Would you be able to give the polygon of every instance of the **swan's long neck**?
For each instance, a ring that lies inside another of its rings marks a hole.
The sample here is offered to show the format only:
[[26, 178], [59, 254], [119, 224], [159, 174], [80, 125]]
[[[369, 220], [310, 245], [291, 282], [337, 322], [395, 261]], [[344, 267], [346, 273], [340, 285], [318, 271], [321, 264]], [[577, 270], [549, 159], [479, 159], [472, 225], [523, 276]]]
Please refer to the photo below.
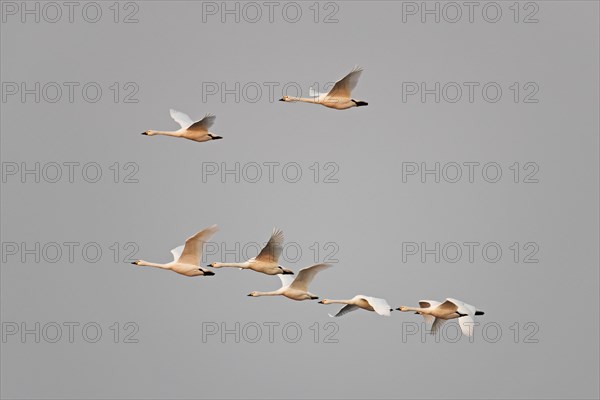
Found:
[[249, 263], [248, 262], [238, 263], [222, 263], [216, 262], [218, 263], [214, 263], [214, 267], [218, 268], [223, 267], [231, 267], [242, 268], [244, 269], [249, 267]]
[[168, 136], [179, 137], [181, 136], [181, 132], [177, 131], [152, 131], [152, 135], [163, 135]]
[[289, 97], [289, 100], [287, 101], [296, 102], [300, 102], [315, 103], [319, 103], [319, 99], [316, 97], [307, 98], [295, 97]]
[[352, 304], [352, 300], [328, 300], [327, 304], [328, 303], [335, 304]]
[[154, 263], [144, 261], [140, 261], [139, 260], [138, 265], [142, 266], [146, 266], [164, 269], [170, 269], [170, 267], [168, 264], [164, 264]]
[[257, 297], [264, 296], [275, 296], [280, 295], [280, 291], [278, 289], [277, 291], [265, 292], [255, 292], [255, 296]]
[[427, 314], [429, 313], [430, 309], [418, 308], [412, 307], [408, 307], [404, 306], [402, 311], [404, 312], [408, 312], [410, 311]]

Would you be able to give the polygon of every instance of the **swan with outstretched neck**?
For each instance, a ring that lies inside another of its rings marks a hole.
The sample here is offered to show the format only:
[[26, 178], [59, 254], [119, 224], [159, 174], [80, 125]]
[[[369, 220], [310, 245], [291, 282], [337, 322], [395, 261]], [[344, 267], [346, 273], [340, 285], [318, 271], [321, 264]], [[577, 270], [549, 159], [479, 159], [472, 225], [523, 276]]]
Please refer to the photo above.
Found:
[[278, 261], [283, 249], [284, 236], [281, 230], [274, 229], [272, 234], [268, 242], [256, 257], [250, 259], [244, 262], [238, 263], [231, 263], [213, 262], [207, 266], [214, 268], [229, 267], [239, 268], [241, 270], [251, 270], [265, 274], [270, 275], [288, 274], [293, 276], [294, 272], [279, 265], [279, 261]]
[[296, 301], [311, 300], [318, 299], [317, 295], [313, 294], [308, 291], [308, 286], [313, 280], [317, 273], [332, 266], [328, 264], [317, 264], [300, 270], [294, 279], [286, 274], [278, 274], [283, 286], [277, 290], [269, 292], [265, 292], [253, 291], [247, 295], [253, 297], [270, 296], [283, 296]]
[[186, 240], [185, 245], [180, 246], [171, 250], [174, 258], [172, 262], [164, 264], [148, 262], [143, 260], [138, 260], [131, 263], [135, 265], [153, 267], [172, 271], [188, 277], [203, 276], [210, 276], [215, 275], [214, 272], [199, 267], [201, 259], [203, 245], [217, 230], [217, 226], [215, 225], [198, 232]]
[[484, 312], [478, 310], [473, 306], [456, 299], [448, 298], [442, 303], [431, 300], [419, 300], [420, 307], [416, 307], [400, 306], [397, 310], [405, 312], [414, 312], [423, 316], [426, 322], [431, 325], [431, 333], [433, 334], [437, 332], [442, 324], [447, 320], [452, 319], [457, 319], [463, 333], [467, 336], [472, 336], [472, 330], [474, 322], [473, 316], [484, 315]]
[[337, 81], [329, 92], [325, 93], [319, 93], [310, 88], [309, 93], [309, 98], [287, 96], [283, 96], [279, 101], [288, 102], [303, 102], [323, 105], [323, 106], [339, 110], [343, 110], [355, 107], [367, 106], [368, 102], [353, 99], [351, 93], [356, 86], [363, 69], [356, 67], [343, 78]]
[[336, 315], [329, 314], [330, 317], [339, 317], [360, 308], [369, 311], [375, 312], [380, 315], [385, 316], [390, 316], [390, 312], [393, 311], [390, 307], [386, 300], [378, 298], [361, 295], [355, 295], [352, 299], [344, 300], [335, 300], [325, 299], [318, 302], [321, 304], [346, 304]]
[[182, 127], [176, 131], [147, 130], [141, 134], [150, 136], [159, 135], [169, 136], [183, 138], [198, 142], [204, 142], [213, 140], [222, 139], [222, 137], [209, 132], [209, 129], [214, 123], [216, 116], [212, 114], [207, 114], [203, 119], [194, 122], [187, 114], [171, 109], [170, 112], [171, 117]]

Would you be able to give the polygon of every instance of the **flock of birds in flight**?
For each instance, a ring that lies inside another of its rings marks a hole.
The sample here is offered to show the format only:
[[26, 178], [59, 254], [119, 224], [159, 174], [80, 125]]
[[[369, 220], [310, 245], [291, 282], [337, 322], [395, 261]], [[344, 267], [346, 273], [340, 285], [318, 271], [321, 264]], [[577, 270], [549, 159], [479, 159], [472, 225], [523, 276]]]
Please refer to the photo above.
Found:
[[[332, 266], [328, 264], [316, 264], [302, 269], [295, 275], [293, 271], [279, 265], [279, 258], [283, 250], [284, 236], [282, 231], [275, 230], [267, 243], [257, 256], [240, 263], [213, 262], [207, 266], [211, 268], [234, 267], [243, 270], [250, 270], [260, 273], [279, 276], [282, 286], [276, 290], [267, 292], [253, 291], [247, 295], [252, 297], [269, 296], [282, 296], [298, 301], [319, 299], [318, 296], [308, 291], [308, 287], [318, 273]], [[448, 298], [443, 302], [428, 300], [419, 300], [419, 307], [399, 306], [396, 310], [406, 312], [413, 312], [423, 316], [426, 323], [431, 325], [430, 332], [434, 335], [446, 320], [457, 319], [463, 333], [468, 336], [472, 336], [473, 316], [485, 314], [473, 306], [453, 298]], [[131, 263], [140, 266], [147, 266], [170, 270], [189, 277], [216, 275], [211, 270], [200, 267], [203, 246], [217, 230], [217, 226], [213, 225], [188, 238], [184, 244], [170, 251], [174, 258], [172, 262], [163, 264], [138, 260]], [[280, 101], [289, 102], [304, 102], [322, 105], [331, 108], [340, 110], [369, 105], [365, 102], [352, 99], [351, 92], [357, 85], [362, 69], [354, 68], [350, 73], [335, 83], [328, 93], [318, 93], [310, 89], [309, 98], [284, 96]], [[171, 117], [182, 127], [176, 131], [167, 131], [149, 130], [141, 134], [150, 136], [159, 135], [179, 137], [199, 142], [221, 139], [223, 138], [209, 131], [215, 120], [215, 115], [208, 114], [201, 120], [195, 122], [186, 114], [170, 109]], [[388, 317], [393, 310], [385, 299], [361, 295], [357, 295], [350, 299], [342, 300], [322, 299], [319, 304], [345, 304], [333, 317], [339, 317], [360, 308]]]

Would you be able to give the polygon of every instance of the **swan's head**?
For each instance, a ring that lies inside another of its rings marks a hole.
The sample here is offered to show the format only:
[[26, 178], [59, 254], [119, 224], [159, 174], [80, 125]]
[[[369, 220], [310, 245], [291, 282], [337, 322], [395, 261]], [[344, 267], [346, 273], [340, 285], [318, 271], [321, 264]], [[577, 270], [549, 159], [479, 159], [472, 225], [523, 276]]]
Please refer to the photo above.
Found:
[[155, 131], [151, 130], [147, 130], [147, 131], [141, 133], [142, 135], [146, 135], [151, 136], [155, 134]]
[[254, 291], [250, 293], [246, 296], [254, 297], [258, 297], [258, 292]]
[[328, 299], [324, 299], [318, 302], [320, 304], [331, 304], [331, 301]]
[[280, 99], [278, 100], [281, 101], [287, 102], [291, 101], [290, 97], [286, 95], [285, 95]]
[[143, 261], [141, 260], [138, 260], [131, 262], [131, 264], [137, 265], [141, 265], [139, 264]]
[[396, 309], [396, 310], [401, 311], [407, 311], [407, 307], [405, 306], [401, 306], [397, 308]]
[[206, 265], [209, 267], [215, 268], [219, 268], [220, 266], [219, 267], [218, 263], [214, 262], [213, 263]]

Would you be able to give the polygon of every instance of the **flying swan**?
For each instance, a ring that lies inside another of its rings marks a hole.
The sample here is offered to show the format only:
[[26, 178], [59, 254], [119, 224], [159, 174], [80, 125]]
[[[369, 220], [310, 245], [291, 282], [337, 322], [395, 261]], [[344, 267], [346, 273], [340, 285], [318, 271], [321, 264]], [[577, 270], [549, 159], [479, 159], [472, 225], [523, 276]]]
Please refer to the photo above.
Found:
[[208, 114], [202, 119], [195, 122], [185, 113], [170, 109], [170, 115], [181, 127], [181, 129], [174, 131], [169, 131], [147, 130], [141, 134], [150, 136], [157, 135], [163, 135], [183, 138], [199, 142], [204, 142], [212, 140], [222, 139], [222, 137], [209, 132], [209, 128], [215, 123], [216, 116], [212, 114]]
[[329, 314], [330, 317], [339, 317], [360, 308], [366, 310], [375, 312], [380, 315], [389, 317], [392, 310], [386, 300], [378, 298], [361, 295], [355, 295], [352, 299], [346, 300], [333, 300], [325, 299], [318, 302], [321, 304], [347, 304], [334, 316]]
[[473, 306], [456, 299], [448, 298], [442, 303], [431, 300], [419, 300], [420, 307], [416, 308], [404, 306], [397, 308], [397, 310], [407, 312], [412, 311], [423, 316], [427, 324], [431, 324], [431, 333], [435, 334], [446, 320], [458, 318], [458, 322], [463, 333], [467, 336], [472, 336], [472, 330], [474, 321], [473, 316], [478, 315], [484, 315], [484, 312], [478, 310]]
[[202, 276], [213, 276], [214, 272], [199, 267], [201, 259], [203, 245], [217, 230], [217, 224], [198, 232], [187, 239], [184, 245], [174, 248], [171, 252], [174, 258], [172, 262], [165, 264], [152, 263], [141, 260], [135, 261], [131, 263], [140, 266], [147, 266], [170, 270], [189, 277]]
[[363, 69], [356, 67], [343, 78], [337, 81], [328, 93], [319, 93], [310, 88], [309, 93], [310, 98], [303, 98], [287, 96], [283, 96], [279, 101], [290, 102], [304, 102], [318, 104], [331, 108], [339, 110], [342, 110], [354, 107], [366, 106], [369, 104], [364, 101], [359, 101], [352, 98], [351, 92], [356, 86]]
[[328, 264], [317, 264], [300, 270], [294, 279], [286, 274], [280, 274], [278, 275], [282, 282], [282, 287], [277, 290], [269, 292], [262, 292], [254, 291], [247, 295], [253, 297], [268, 296], [276, 296], [281, 295], [296, 301], [319, 299], [317, 295], [308, 292], [308, 286], [313, 280], [317, 273], [332, 266]]

